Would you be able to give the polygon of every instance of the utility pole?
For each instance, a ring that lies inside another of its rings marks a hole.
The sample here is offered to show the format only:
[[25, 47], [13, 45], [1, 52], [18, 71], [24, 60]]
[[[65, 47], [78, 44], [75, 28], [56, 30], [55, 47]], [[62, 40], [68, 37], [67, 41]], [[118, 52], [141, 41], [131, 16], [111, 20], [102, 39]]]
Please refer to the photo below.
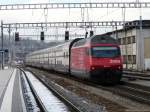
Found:
[[123, 24], [124, 30], [123, 28], [124, 34], [124, 38], [125, 42], [124, 40], [125, 52], [125, 56], [124, 54], [125, 58], [126, 69], [128, 69], [128, 56], [127, 45], [128, 47], [127, 42], [127, 32], [125, 20], [126, 16], [126, 9], [124, 8], [122, 8], [123, 20]]
[[[3, 21], [1, 21], [1, 51], [3, 51]], [[4, 52], [2, 52], [2, 60], [1, 61], [2, 69], [4, 69]]]
[[[115, 27], [116, 35], [117, 42], [118, 40], [118, 32], [117, 29], [118, 31], [117, 27], [117, 23], [115, 23]], [[125, 23], [124, 22], [124, 24], [125, 24]]]
[[[140, 6], [138, 5], [136, 6], [139, 6], [139, 10], [140, 14], [139, 21], [139, 35], [137, 37], [137, 62], [136, 60], [137, 64], [137, 69], [140, 71], [144, 71], [145, 67], [144, 52], [144, 41], [143, 30], [142, 15], [141, 4]], [[140, 0], [136, 0], [137, 3], [140, 3]]]
[[11, 28], [9, 23], [8, 34], [9, 32], [9, 51], [8, 49], [9, 57], [9, 62], [11, 65], [11, 47], [12, 49], [11, 42], [11, 38], [10, 40], [11, 36], [10, 38], [11, 34]]
[[144, 38], [142, 32], [143, 34], [142, 21], [142, 16], [140, 16], [140, 20], [139, 24], [140, 22], [139, 36], [137, 38], [137, 69], [141, 71], [144, 71], [144, 67], [145, 69], [144, 64]]

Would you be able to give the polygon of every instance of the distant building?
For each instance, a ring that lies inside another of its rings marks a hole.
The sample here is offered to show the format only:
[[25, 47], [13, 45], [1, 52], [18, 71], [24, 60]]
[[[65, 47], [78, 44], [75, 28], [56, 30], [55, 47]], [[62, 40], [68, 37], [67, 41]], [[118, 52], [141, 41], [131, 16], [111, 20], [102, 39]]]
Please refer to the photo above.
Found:
[[[126, 26], [122, 29], [104, 34], [102, 35], [109, 35], [117, 38], [120, 45], [121, 51], [122, 57], [123, 55], [124, 68], [129, 69], [144, 70], [150, 70], [150, 20], [143, 20], [140, 24], [140, 21], [136, 20], [138, 21], [134, 21], [127, 23], [125, 23], [131, 26]], [[131, 25], [135, 23], [139, 24], [137, 25], [138, 26]], [[139, 25], [142, 24], [141, 27]]]

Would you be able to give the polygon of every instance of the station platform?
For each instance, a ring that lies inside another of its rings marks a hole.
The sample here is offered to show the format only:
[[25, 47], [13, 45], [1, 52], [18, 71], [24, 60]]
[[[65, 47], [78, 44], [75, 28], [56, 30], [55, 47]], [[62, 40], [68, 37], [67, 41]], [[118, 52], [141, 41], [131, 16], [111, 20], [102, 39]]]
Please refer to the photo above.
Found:
[[25, 104], [23, 98], [21, 86], [20, 75], [20, 71], [18, 69], [14, 68], [6, 68], [8, 69], [0, 70], [0, 112], [26, 112]]

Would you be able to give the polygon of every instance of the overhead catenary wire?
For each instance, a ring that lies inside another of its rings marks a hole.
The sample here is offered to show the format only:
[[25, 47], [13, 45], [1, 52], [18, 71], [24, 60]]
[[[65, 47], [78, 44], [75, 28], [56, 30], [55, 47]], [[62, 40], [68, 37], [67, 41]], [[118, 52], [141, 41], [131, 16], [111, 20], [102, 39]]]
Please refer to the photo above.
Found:
[[[89, 19], [88, 17], [89, 15], [88, 14], [89, 10], [88, 12], [89, 9], [87, 7], [87, 21]], [[93, 1], [93, 0], [92, 1], [91, 3], [91, 0], [89, 0], [91, 4]], [[85, 21], [85, 15], [83, 20]], [[69, 1], [70, 3], [70, 0]], [[90, 7], [90, 9], [91, 9], [91, 8]], [[118, 9], [117, 8], [117, 10], [118, 10]], [[69, 13], [70, 13], [70, 12], [69, 11]], [[46, 19], [45, 20], [46, 22]], [[69, 18], [69, 20], [70, 20], [70, 19]]]

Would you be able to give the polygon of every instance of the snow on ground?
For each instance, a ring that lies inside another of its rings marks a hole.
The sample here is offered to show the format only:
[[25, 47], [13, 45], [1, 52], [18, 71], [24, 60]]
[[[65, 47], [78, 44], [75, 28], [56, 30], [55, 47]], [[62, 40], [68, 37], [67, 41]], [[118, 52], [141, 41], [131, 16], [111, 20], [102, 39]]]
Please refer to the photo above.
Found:
[[69, 111], [66, 105], [62, 102], [55, 96], [54, 97], [53, 93], [48, 90], [37, 78], [34, 78], [36, 77], [31, 74], [33, 73], [27, 72], [26, 71], [27, 76], [31, 83], [38, 95], [41, 100], [41, 101], [44, 105], [45, 107], [48, 111], [49, 112], [67, 112]]

